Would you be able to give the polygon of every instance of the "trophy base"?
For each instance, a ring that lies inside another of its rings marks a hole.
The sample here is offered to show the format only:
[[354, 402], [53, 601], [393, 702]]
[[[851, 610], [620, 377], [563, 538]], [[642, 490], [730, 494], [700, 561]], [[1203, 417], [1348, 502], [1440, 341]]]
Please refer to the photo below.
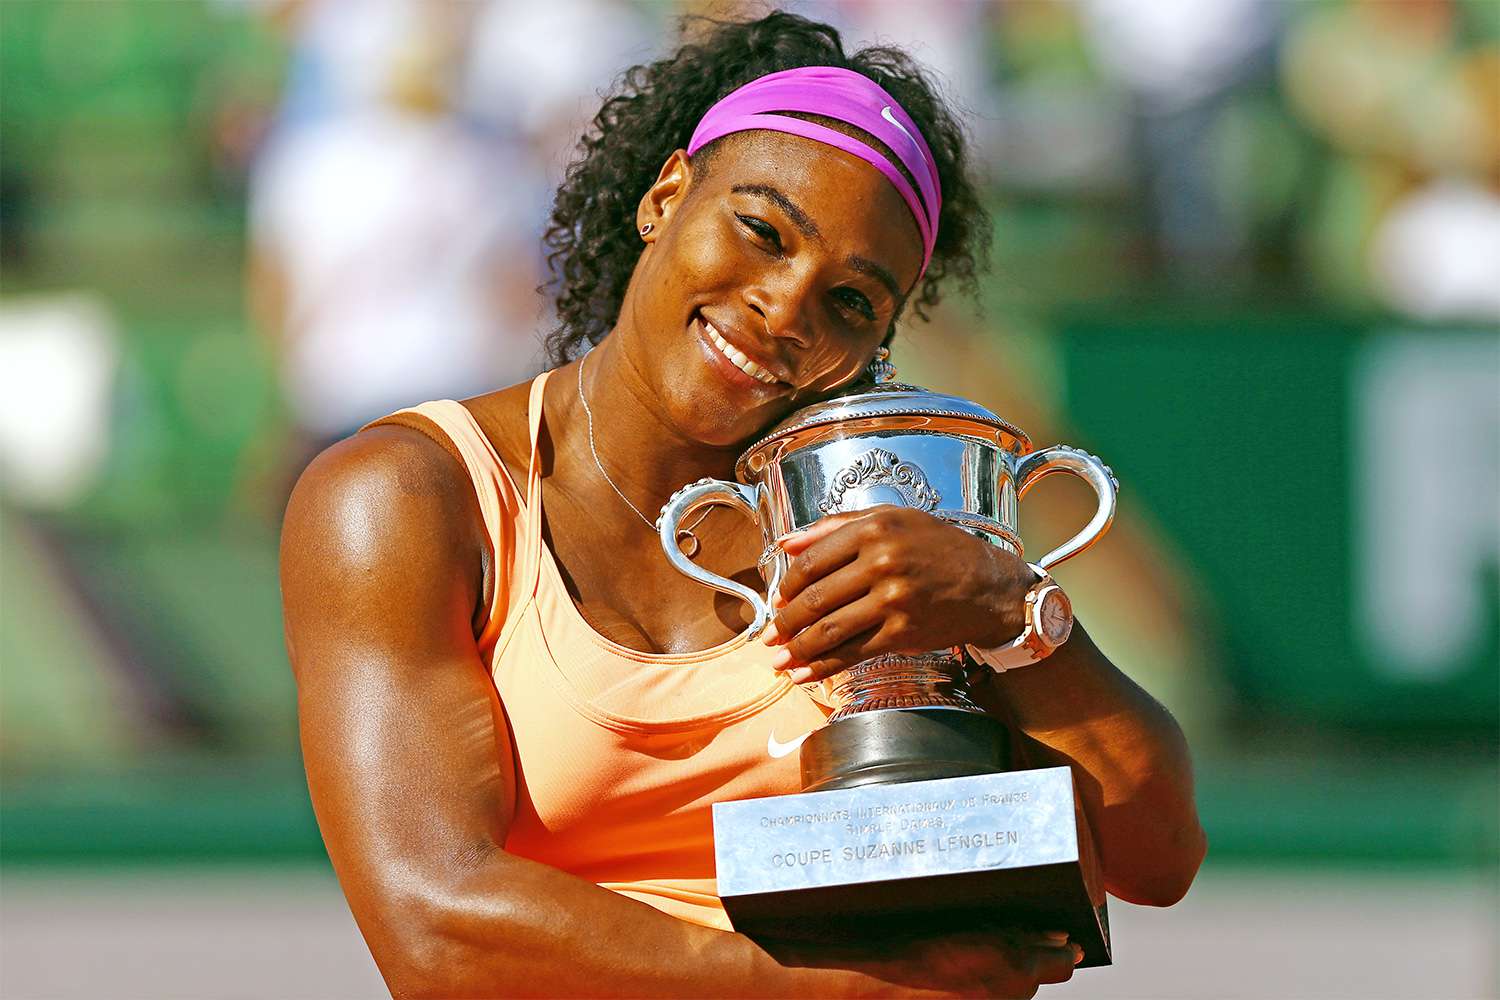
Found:
[[804, 741], [800, 758], [803, 788], [810, 792], [999, 772], [1009, 769], [1009, 746], [1004, 726], [992, 716], [951, 708], [904, 708], [862, 712], [839, 718], [813, 733]]
[[713, 805], [717, 890], [735, 929], [765, 941], [805, 940], [868, 946], [887, 938], [1004, 926], [1036, 931], [1065, 930], [1085, 951], [1080, 967], [1109, 965], [1111, 950], [1102, 876], [1068, 767], [1059, 767], [841, 788]]

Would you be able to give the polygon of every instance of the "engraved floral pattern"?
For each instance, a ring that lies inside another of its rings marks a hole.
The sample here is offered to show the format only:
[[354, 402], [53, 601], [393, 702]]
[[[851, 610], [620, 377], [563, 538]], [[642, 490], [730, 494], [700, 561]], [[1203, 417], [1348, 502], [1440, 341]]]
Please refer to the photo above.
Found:
[[863, 490], [875, 487], [887, 487], [899, 492], [907, 506], [926, 511], [935, 510], [941, 498], [937, 491], [930, 485], [921, 469], [913, 463], [903, 462], [894, 454], [883, 449], [873, 449], [857, 458], [833, 477], [833, 482], [819, 504], [819, 511], [825, 515], [843, 511], [846, 494], [853, 490]]

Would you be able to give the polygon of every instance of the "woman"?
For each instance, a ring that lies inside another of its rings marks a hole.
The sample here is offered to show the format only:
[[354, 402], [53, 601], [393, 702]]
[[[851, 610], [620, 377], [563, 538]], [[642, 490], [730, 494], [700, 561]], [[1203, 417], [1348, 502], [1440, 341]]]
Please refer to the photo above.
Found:
[[[1059, 935], [992, 932], [924, 939], [875, 954], [761, 946], [730, 931], [713, 891], [711, 802], [799, 791], [796, 756], [769, 757], [766, 741], [808, 731], [825, 719], [810, 683], [879, 652], [1004, 643], [1018, 633], [1032, 574], [1021, 561], [921, 512], [887, 508], [830, 518], [782, 543], [794, 558], [773, 629], [747, 637], [748, 609], [685, 579], [667, 563], [649, 517], [678, 486], [707, 475], [728, 479], [740, 450], [782, 416], [855, 380], [890, 336], [903, 307], [932, 305], [943, 277], [971, 278], [985, 220], [964, 174], [962, 134], [922, 76], [900, 52], [876, 48], [846, 57], [832, 28], [776, 13], [755, 23], [721, 25], [671, 58], [628, 73], [622, 93], [606, 102], [559, 192], [548, 239], [562, 277], [553, 370], [535, 381], [458, 403], [440, 400], [381, 420], [319, 455], [288, 503], [281, 555], [287, 643], [297, 676], [305, 762], [320, 827], [353, 912], [392, 991], [402, 996], [625, 995], [1032, 995], [1039, 983], [1067, 980], [1078, 951]], [[1022, 737], [1033, 764], [1067, 763], [1079, 777], [1112, 893], [1165, 906], [1185, 893], [1203, 853], [1183, 736], [1166, 712], [1108, 662], [1080, 629], [1045, 663], [995, 676], [990, 697]], [[681, 540], [709, 570], [754, 582], [761, 542], [752, 524], [714, 507]]]

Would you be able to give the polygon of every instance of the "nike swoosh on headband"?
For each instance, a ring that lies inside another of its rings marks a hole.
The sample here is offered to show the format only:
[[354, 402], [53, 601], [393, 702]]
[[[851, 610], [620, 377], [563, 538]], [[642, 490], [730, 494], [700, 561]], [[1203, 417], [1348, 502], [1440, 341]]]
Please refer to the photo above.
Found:
[[801, 745], [814, 731], [810, 731], [799, 736], [790, 741], [783, 743], [777, 740], [773, 732], [768, 735], [767, 752], [772, 758], [782, 758], [797, 750]]
[[881, 117], [901, 131], [915, 146], [915, 140], [910, 133], [893, 115], [891, 106], [887, 105], [881, 111]]

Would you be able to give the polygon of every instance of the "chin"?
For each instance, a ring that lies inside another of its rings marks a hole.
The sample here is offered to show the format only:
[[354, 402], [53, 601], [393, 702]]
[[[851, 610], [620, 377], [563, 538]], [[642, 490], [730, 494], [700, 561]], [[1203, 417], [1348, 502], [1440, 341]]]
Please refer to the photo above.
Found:
[[690, 390], [684, 395], [674, 394], [673, 409], [677, 417], [676, 423], [684, 437], [710, 447], [744, 450], [793, 409], [783, 401], [781, 405], [765, 405], [749, 409], [737, 407], [734, 400], [706, 389], [702, 391]]

